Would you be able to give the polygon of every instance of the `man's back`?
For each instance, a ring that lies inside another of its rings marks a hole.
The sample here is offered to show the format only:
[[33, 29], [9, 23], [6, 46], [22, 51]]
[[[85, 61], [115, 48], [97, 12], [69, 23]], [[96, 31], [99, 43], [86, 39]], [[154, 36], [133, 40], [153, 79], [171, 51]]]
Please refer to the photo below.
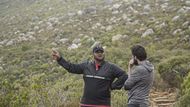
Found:
[[147, 61], [143, 61], [143, 62], [136, 66], [134, 66], [133, 70], [131, 72], [131, 76], [125, 83], [125, 89], [129, 90], [128, 95], [128, 103], [131, 104], [135, 104], [139, 103], [140, 104], [144, 104], [148, 105], [148, 99], [150, 90], [152, 86], [153, 80], [153, 72], [154, 68], [152, 64], [151, 64]]

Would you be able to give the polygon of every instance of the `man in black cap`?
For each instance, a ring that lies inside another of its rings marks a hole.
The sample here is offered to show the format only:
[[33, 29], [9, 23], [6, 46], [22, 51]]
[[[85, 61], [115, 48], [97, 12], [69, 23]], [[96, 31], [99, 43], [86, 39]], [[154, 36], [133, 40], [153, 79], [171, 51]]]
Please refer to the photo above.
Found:
[[[111, 107], [111, 90], [117, 89], [121, 89], [124, 84], [125, 80], [128, 78], [124, 71], [115, 65], [104, 60], [104, 58], [105, 56], [103, 47], [99, 45], [96, 45], [93, 49], [93, 51], [94, 61], [89, 61], [82, 63], [78, 64], [74, 64], [67, 62], [64, 58], [60, 56], [59, 52], [58, 52], [54, 50], [53, 51], [52, 55], [54, 60], [57, 60], [58, 64], [65, 68], [68, 72], [78, 74], [83, 74], [84, 84], [84, 89], [83, 96], [81, 100], [80, 106], [83, 107]], [[117, 79], [115, 82], [114, 80], [117, 78]]]

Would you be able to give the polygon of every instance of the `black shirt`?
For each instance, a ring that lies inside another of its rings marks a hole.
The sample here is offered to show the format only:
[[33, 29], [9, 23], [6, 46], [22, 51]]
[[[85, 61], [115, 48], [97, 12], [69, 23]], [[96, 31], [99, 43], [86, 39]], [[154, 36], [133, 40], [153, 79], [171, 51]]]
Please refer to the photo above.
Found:
[[[105, 61], [101, 64], [99, 69], [97, 71], [96, 68], [95, 63], [92, 61], [88, 61], [83, 63], [77, 64], [73, 64], [68, 62], [64, 59], [61, 57], [58, 61], [59, 64], [65, 68], [68, 72], [78, 74], [83, 74], [84, 84], [84, 89], [83, 96], [81, 100], [82, 105], [83, 104], [100, 105], [106, 105], [110, 106], [111, 104], [111, 100], [110, 98], [111, 94], [111, 90], [116, 89], [121, 89], [124, 83], [127, 78], [127, 76], [124, 71], [115, 65]], [[117, 79], [114, 83], [115, 78], [117, 78]]]

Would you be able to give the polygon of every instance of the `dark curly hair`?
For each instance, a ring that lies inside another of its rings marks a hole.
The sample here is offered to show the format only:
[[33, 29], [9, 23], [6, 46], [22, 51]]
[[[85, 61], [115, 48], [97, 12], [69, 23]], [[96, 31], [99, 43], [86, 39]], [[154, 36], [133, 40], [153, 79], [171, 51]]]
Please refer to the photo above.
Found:
[[140, 45], [133, 45], [135, 46], [131, 47], [131, 51], [134, 57], [135, 55], [137, 58], [138, 59], [141, 61], [146, 60], [147, 56], [147, 55], [146, 51], [144, 47]]

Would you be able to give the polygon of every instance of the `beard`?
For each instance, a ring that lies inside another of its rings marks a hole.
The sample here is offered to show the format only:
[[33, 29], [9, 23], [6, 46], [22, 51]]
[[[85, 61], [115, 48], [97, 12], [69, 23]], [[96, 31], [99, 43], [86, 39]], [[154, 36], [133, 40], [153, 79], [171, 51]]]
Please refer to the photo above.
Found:
[[103, 61], [104, 61], [105, 56], [101, 57], [103, 58], [99, 58], [95, 56], [94, 55], [94, 59], [100, 62]]
[[138, 65], [138, 61], [136, 59], [132, 59], [134, 60], [134, 65]]

